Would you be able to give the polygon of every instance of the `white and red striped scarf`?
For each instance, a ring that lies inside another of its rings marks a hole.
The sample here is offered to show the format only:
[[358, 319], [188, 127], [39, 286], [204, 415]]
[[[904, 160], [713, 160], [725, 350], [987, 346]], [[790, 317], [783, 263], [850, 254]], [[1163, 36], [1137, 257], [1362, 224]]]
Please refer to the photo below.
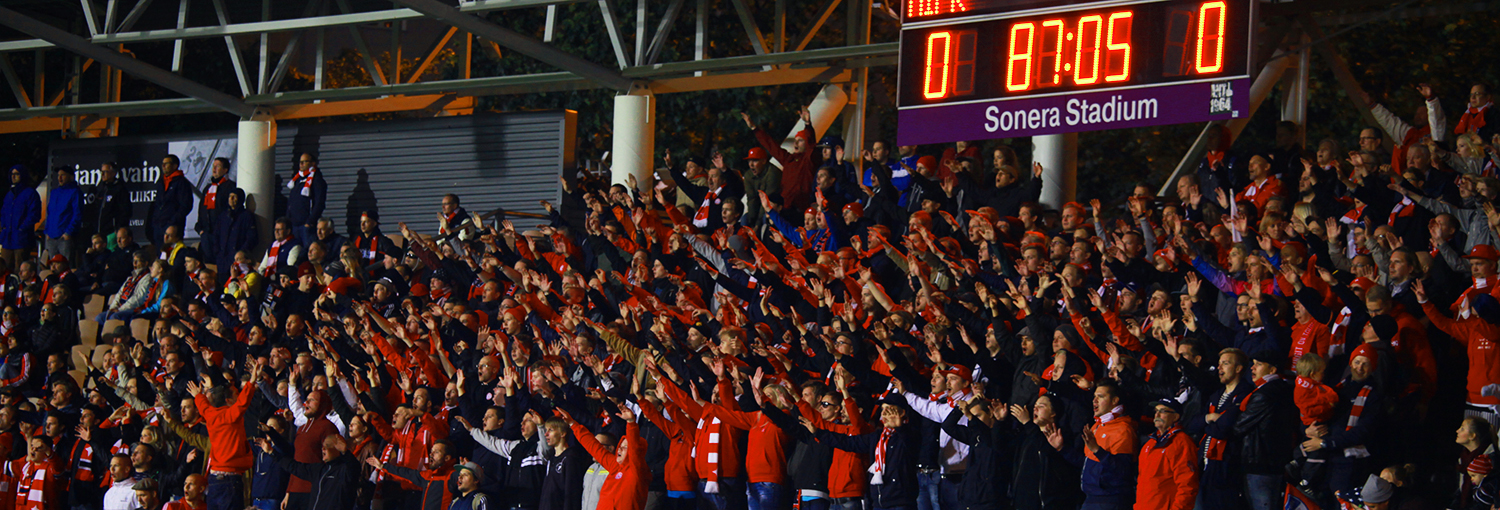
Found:
[[[1364, 385], [1353, 400], [1345, 430], [1350, 430], [1357, 426], [1372, 388], [1370, 385]], [[1356, 445], [1344, 449], [1344, 453], [1346, 457], [1364, 458], [1370, 455], [1367, 449], [1362, 445]]]
[[711, 206], [719, 202], [718, 195], [722, 188], [716, 188], [706, 194], [704, 200], [698, 209], [691, 223], [696, 227], [707, 228]]
[[872, 485], [879, 485], [883, 484], [883, 476], [885, 471], [886, 457], [886, 449], [890, 438], [894, 431], [892, 428], [887, 427], [883, 429], [875, 448], [875, 459], [868, 469], [872, 476], [870, 483]]
[[1395, 222], [1398, 218], [1404, 218], [1412, 216], [1415, 212], [1415, 204], [1410, 198], [1403, 195], [1401, 201], [1394, 205], [1388, 217], [1387, 224], [1393, 227]]
[[[721, 434], [720, 419], [716, 417], [704, 417], [699, 420], [697, 426], [699, 430], [707, 430], [707, 426], [712, 426], [714, 430], [708, 433], [708, 443], [710, 450], [706, 452], [706, 462], [714, 467], [707, 473], [699, 473], [705, 481], [703, 492], [716, 494], [720, 491], [718, 482], [720, 475], [719, 463], [721, 455]], [[692, 451], [692, 455], [696, 458], [699, 453], [697, 444]]]
[[207, 210], [215, 210], [217, 192], [219, 185], [225, 178], [221, 178], [216, 180], [211, 180], [209, 186], [205, 191], [203, 202]]

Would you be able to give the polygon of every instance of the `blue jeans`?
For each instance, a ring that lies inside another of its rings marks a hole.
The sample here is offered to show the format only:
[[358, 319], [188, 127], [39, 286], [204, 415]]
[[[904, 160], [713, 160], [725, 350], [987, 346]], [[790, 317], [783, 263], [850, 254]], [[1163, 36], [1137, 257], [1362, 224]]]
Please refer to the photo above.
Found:
[[1284, 501], [1285, 483], [1283, 476], [1279, 474], [1267, 475], [1246, 473], [1245, 478], [1245, 493], [1250, 503], [1251, 510], [1274, 510], [1280, 508]]
[[757, 482], [747, 484], [747, 501], [749, 510], [781, 510], [791, 507], [786, 501], [787, 490], [783, 485], [769, 482]]
[[739, 510], [745, 508], [745, 500], [746, 490], [744, 482], [740, 478], [722, 477], [718, 480], [718, 493], [705, 493], [706, 481], [700, 480], [697, 486], [699, 494], [697, 508], [701, 510]]
[[242, 510], [245, 506], [243, 502], [244, 496], [244, 477], [237, 475], [223, 476], [211, 474], [208, 480], [206, 494], [206, 501], [208, 510]]
[[917, 498], [917, 506], [918, 510], [940, 510], [954, 507], [946, 507], [942, 505], [941, 496], [941, 483], [942, 479], [940, 471], [935, 471], [931, 473], [918, 473], [918, 486], [919, 492]]
[[280, 501], [272, 499], [255, 499], [252, 504], [259, 510], [280, 510]]
[[831, 508], [838, 510], [864, 510], [864, 498], [852, 497], [850, 498], [835, 498], [831, 503]]

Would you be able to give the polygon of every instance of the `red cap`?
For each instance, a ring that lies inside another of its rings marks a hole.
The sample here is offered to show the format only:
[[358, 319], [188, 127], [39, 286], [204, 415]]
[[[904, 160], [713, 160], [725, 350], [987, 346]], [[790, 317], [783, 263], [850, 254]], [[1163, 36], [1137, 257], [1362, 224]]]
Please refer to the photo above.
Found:
[[1373, 363], [1378, 361], [1379, 354], [1377, 350], [1368, 343], [1362, 343], [1352, 351], [1349, 358], [1351, 363], [1357, 357], [1366, 357]]
[[754, 147], [748, 150], [748, 154], [745, 160], [762, 159], [769, 159], [767, 155], [765, 150], [759, 147]]
[[933, 156], [930, 155], [919, 157], [916, 163], [919, 166], [925, 166], [928, 170], [933, 171], [937, 170], [938, 159]]
[[1367, 291], [1377, 284], [1374, 281], [1365, 277], [1360, 277], [1353, 280], [1350, 285], [1363, 291]]
[[410, 294], [414, 297], [418, 297], [425, 298], [429, 297], [430, 291], [429, 287], [425, 284], [421, 283], [417, 283], [410, 286]]
[[1500, 259], [1500, 253], [1493, 246], [1486, 244], [1480, 244], [1474, 246], [1471, 250], [1464, 258], [1477, 259], [1482, 259], [1494, 262]]
[[972, 369], [966, 366], [954, 365], [948, 369], [939, 371], [944, 374], [950, 374], [958, 376], [966, 381], [972, 381]]
[[55, 263], [60, 262], [67, 263], [68, 259], [64, 256], [60, 254], [56, 254], [49, 259], [49, 263]]
[[336, 294], [344, 295], [348, 295], [351, 291], [362, 288], [363, 284], [357, 279], [352, 277], [343, 277], [334, 280], [328, 285], [327, 289]]
[[864, 206], [858, 202], [850, 202], [843, 207], [843, 211], [851, 211], [858, 216], [863, 216]]
[[1493, 467], [1492, 461], [1488, 454], [1480, 454], [1471, 461], [1466, 468], [1466, 472], [1482, 475], [1487, 475], [1492, 471]]

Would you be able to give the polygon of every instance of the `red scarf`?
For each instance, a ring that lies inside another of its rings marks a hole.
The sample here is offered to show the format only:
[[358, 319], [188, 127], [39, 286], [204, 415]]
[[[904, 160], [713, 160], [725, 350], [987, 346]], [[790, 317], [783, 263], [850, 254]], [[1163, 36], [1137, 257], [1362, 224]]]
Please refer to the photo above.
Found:
[[1388, 218], [1387, 225], [1394, 227], [1395, 221], [1399, 218], [1404, 218], [1412, 216], [1415, 212], [1415, 204], [1410, 198], [1403, 195], [1402, 199], [1392, 208]]
[[205, 208], [209, 210], [215, 210], [216, 202], [217, 189], [224, 179], [223, 177], [210, 182], [210, 185], [205, 192], [204, 200]]
[[868, 471], [873, 475], [870, 484], [883, 484], [883, 475], [885, 472], [887, 443], [895, 430], [887, 427], [882, 430], [880, 437], [875, 448], [875, 459]]
[[158, 278], [153, 280], [146, 296], [146, 300], [137, 308], [137, 312], [144, 310], [153, 304], [160, 289], [163, 278]]
[[723, 188], [716, 188], [706, 194], [703, 202], [693, 218], [692, 223], [695, 227], [706, 228], [708, 224], [711, 207], [718, 202], [718, 192]]
[[1470, 107], [1463, 113], [1454, 131], [1455, 134], [1462, 134], [1472, 132], [1476, 132], [1486, 125], [1484, 113], [1493, 103], [1487, 103], [1477, 108]]
[[182, 171], [178, 170], [170, 174], [163, 180], [164, 190], [165, 191], [169, 190], [171, 182], [176, 178], [183, 177], [184, 175]]
[[1372, 390], [1371, 386], [1365, 385], [1361, 389], [1357, 395], [1353, 400], [1345, 431], [1350, 430], [1357, 425], [1368, 397]]

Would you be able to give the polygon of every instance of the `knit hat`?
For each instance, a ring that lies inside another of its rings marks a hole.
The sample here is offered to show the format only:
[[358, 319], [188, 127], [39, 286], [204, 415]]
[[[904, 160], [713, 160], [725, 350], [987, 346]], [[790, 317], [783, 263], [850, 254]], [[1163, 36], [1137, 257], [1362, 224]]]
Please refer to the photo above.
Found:
[[1366, 503], [1383, 503], [1389, 501], [1394, 493], [1394, 486], [1389, 482], [1371, 473], [1363, 486], [1361, 493], [1362, 500]]
[[930, 155], [919, 157], [916, 163], [917, 166], [925, 166], [930, 171], [937, 171], [938, 158]]
[[1480, 454], [1471, 461], [1466, 468], [1467, 472], [1480, 475], [1487, 475], [1492, 471], [1493, 467], [1492, 461], [1488, 454]]
[[1385, 314], [1381, 314], [1370, 317], [1369, 324], [1381, 341], [1391, 341], [1396, 335], [1399, 329], [1395, 319]]
[[1361, 344], [1353, 350], [1350, 355], [1350, 361], [1352, 362], [1354, 358], [1360, 357], [1362, 356], [1368, 358], [1373, 363], [1378, 362], [1379, 356], [1379, 352], [1369, 344]]

